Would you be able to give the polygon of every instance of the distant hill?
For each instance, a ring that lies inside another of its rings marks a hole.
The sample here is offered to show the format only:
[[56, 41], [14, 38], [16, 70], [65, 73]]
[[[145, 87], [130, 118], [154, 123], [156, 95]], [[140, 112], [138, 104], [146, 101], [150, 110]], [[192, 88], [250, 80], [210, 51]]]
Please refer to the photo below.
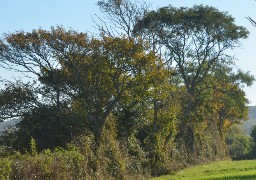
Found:
[[256, 106], [249, 106], [249, 111], [248, 120], [244, 122], [241, 126], [241, 128], [246, 134], [250, 135], [251, 129], [252, 126], [256, 125]]
[[0, 136], [1, 134], [2, 133], [7, 130], [9, 130], [15, 128], [15, 125], [20, 122], [20, 119], [14, 119], [10, 120], [6, 120], [2, 122], [0, 122]]

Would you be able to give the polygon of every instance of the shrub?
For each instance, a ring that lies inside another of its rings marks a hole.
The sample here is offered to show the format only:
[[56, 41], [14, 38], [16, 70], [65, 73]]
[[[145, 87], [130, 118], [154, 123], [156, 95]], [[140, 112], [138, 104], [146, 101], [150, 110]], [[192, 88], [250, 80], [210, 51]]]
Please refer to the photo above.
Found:
[[8, 158], [1, 158], [0, 161], [0, 179], [2, 180], [6, 180], [10, 179], [11, 167], [11, 163], [12, 161]]
[[11, 179], [34, 179], [73, 179], [84, 179], [86, 176], [86, 172], [84, 166], [84, 156], [75, 150], [71, 150], [57, 149], [53, 152], [46, 150], [39, 154], [28, 154], [16, 156], [14, 162], [13, 160], [12, 166]]

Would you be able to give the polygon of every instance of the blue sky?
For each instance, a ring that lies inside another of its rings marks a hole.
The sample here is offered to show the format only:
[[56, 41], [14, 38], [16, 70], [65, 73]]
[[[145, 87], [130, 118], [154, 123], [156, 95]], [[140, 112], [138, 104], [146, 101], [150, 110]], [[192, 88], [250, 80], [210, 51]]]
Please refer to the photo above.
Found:
[[[91, 17], [95, 14], [101, 15], [98, 7], [97, 6], [97, 0], [21, 0], [1, 0], [0, 23], [0, 34], [14, 32], [18, 30], [30, 31], [39, 28], [48, 29], [52, 26], [61, 25], [67, 28], [71, 28], [75, 30], [86, 32], [95, 32], [94, 24]], [[146, 0], [155, 7], [162, 7], [170, 4], [177, 7], [184, 6], [192, 7], [195, 4], [201, 4], [213, 6], [222, 11], [226, 11], [236, 19], [236, 24], [244, 26], [250, 31], [249, 39], [241, 41], [242, 47], [231, 52], [238, 59], [237, 64], [240, 68], [246, 71], [249, 71], [256, 76], [256, 54], [255, 56], [256, 48], [256, 28], [251, 25], [245, 17], [249, 16], [256, 19], [256, 1], [250, 0], [242, 1], [244, 0]], [[256, 82], [252, 87], [244, 89], [246, 93], [247, 97], [250, 101], [250, 105], [256, 105]], [[8, 72], [0, 70], [0, 77], [9, 76], [13, 75]]]

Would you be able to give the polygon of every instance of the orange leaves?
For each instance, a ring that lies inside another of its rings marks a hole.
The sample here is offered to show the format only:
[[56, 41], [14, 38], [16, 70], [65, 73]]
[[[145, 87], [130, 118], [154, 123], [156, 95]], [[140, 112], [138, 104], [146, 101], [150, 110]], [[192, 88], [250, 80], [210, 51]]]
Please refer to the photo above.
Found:
[[61, 27], [54, 28], [52, 27], [50, 31], [40, 29], [38, 30], [34, 30], [31, 32], [26, 33], [22, 31], [12, 34], [8, 34], [6, 37], [6, 41], [10, 44], [17, 46], [21, 48], [32, 49], [32, 47], [49, 46], [53, 47], [54, 48], [58, 48], [62, 47], [62, 49], [66, 47], [65, 46], [66, 44], [68, 48], [68, 45], [73, 44], [86, 48], [87, 36], [85, 33], [79, 33], [75, 31], [71, 30], [67, 31]]
[[[165, 81], [168, 74], [164, 69], [160, 58], [156, 56], [154, 52], [148, 52], [144, 43], [141, 39], [137, 40], [130, 38], [123, 37], [121, 38], [104, 36], [98, 39], [94, 38], [88, 38], [87, 34], [78, 32], [73, 30], [66, 30], [61, 27], [53, 28], [49, 31], [40, 29], [27, 33], [22, 32], [8, 35], [6, 39], [7, 44], [10, 48], [8, 54], [11, 63], [15, 63], [25, 67], [29, 67], [28, 70], [40, 76], [40, 83], [47, 85], [64, 89], [62, 93], [68, 92], [67, 96], [75, 100], [79, 99], [87, 105], [92, 114], [102, 115], [102, 113], [106, 111], [107, 107], [112, 107], [113, 100], [117, 101], [130, 95], [136, 96], [140, 98], [147, 93], [148, 89], [155, 87]], [[15, 61], [12, 59], [15, 52], [17, 55]], [[39, 68], [39, 72], [34, 72], [34, 67]], [[168, 94], [161, 90], [162, 93]]]
[[24, 47], [26, 43], [26, 39], [24, 33], [25, 32], [18, 32], [20, 33], [8, 35], [6, 38], [6, 40], [9, 44], [16, 45], [20, 47]]

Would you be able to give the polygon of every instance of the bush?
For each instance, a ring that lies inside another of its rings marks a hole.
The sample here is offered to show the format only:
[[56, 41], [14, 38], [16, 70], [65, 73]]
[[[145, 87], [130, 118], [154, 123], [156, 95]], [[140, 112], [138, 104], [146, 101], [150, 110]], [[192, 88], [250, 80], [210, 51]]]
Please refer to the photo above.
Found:
[[86, 174], [84, 166], [85, 159], [83, 155], [81, 155], [78, 151], [74, 150], [69, 150], [57, 149], [53, 152], [46, 150], [39, 154], [34, 155], [28, 154], [16, 156], [12, 164], [12, 171], [10, 177], [12, 179], [51, 179], [82, 179], [86, 178]]
[[101, 145], [98, 148], [96, 145], [94, 135], [84, 135], [76, 138], [72, 143], [67, 145], [67, 149], [61, 148], [56, 148], [53, 150], [45, 150], [39, 153], [36, 147], [37, 146], [36, 142], [32, 137], [30, 145], [30, 149], [24, 154], [17, 153], [9, 158], [13, 160], [4, 159], [2, 162], [9, 162], [7, 163], [0, 164], [2, 171], [4, 171], [2, 179], [24, 179], [28, 180], [41, 179], [57, 180], [60, 179], [107, 179], [144, 179], [145, 177], [149, 177], [150, 171], [145, 151], [140, 146], [139, 141], [134, 137], [129, 138], [129, 142], [122, 141], [118, 141], [116, 132], [115, 121], [110, 119], [103, 132]]
[[1, 158], [0, 161], [0, 179], [2, 180], [6, 180], [10, 179], [11, 169], [11, 165], [12, 161], [8, 158]]

